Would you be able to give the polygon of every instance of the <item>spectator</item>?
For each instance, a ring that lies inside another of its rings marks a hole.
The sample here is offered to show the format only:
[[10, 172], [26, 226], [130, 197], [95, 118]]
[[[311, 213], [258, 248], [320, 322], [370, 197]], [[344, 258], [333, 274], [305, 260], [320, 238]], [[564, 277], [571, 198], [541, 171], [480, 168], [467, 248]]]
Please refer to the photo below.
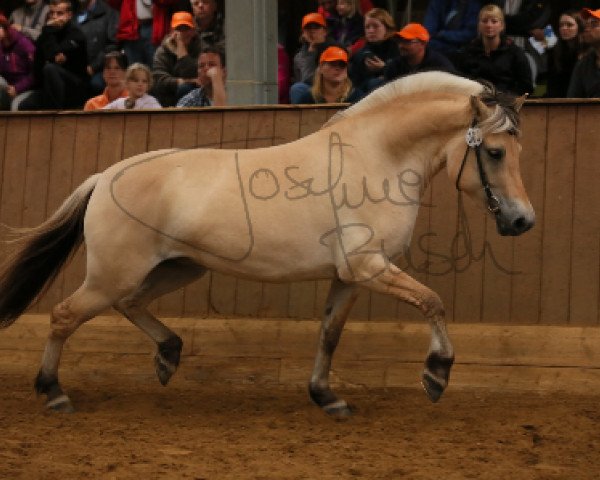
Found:
[[103, 91], [105, 86], [103, 78], [104, 58], [105, 54], [110, 51], [116, 50], [116, 31], [119, 20], [119, 16], [117, 12], [106, 4], [104, 0], [81, 0], [79, 3], [81, 9], [77, 12], [76, 19], [79, 26], [86, 38], [88, 59], [87, 72], [90, 77], [90, 91], [93, 96]]
[[335, 13], [331, 15], [326, 19], [330, 36], [334, 42], [346, 48], [349, 48], [364, 36], [364, 20], [358, 10], [358, 0], [338, 0], [335, 9]]
[[374, 8], [365, 15], [365, 32], [366, 44], [352, 58], [350, 69], [350, 76], [354, 85], [366, 94], [384, 83], [384, 69], [387, 62], [399, 56], [400, 52], [395, 37], [395, 25], [391, 16], [386, 10], [379, 8]]
[[289, 104], [290, 77], [290, 62], [289, 57], [284, 47], [281, 43], [278, 43], [278, 104]]
[[48, 18], [47, 22], [37, 40], [34, 61], [34, 71], [37, 89], [21, 102], [18, 110], [57, 109], [65, 109], [69, 108], [80, 109], [83, 105], [88, 91], [87, 58], [87, 48], [84, 33], [71, 21], [73, 15], [70, 0], [50, 0]]
[[164, 107], [175, 106], [178, 100], [196, 87], [197, 64], [201, 49], [201, 43], [194, 19], [190, 13], [181, 11], [174, 14], [171, 23], [172, 32], [166, 36], [161, 45], [156, 51], [152, 70], [155, 87], [153, 93]]
[[125, 85], [125, 75], [128, 64], [127, 58], [123, 52], [114, 51], [106, 54], [104, 58], [103, 79], [106, 86], [103, 93], [88, 100], [83, 109], [87, 111], [100, 109], [119, 98], [125, 98], [129, 95]]
[[6, 17], [0, 14], [0, 110], [16, 110], [19, 103], [33, 86], [34, 81], [33, 70], [33, 62], [35, 47], [31, 40], [23, 34], [11, 27]]
[[569, 11], [560, 15], [558, 26], [559, 37], [555, 46], [549, 50], [547, 88], [547, 97], [560, 98], [566, 97], [570, 79], [575, 65], [583, 53], [583, 48], [580, 40], [580, 36], [584, 30], [584, 25], [579, 11]]
[[327, 37], [327, 25], [323, 16], [317, 13], [309, 13], [303, 17], [302, 24], [302, 37], [301, 35], [302, 46], [293, 58], [293, 76], [294, 82], [291, 87], [290, 92], [290, 99], [291, 103], [295, 104], [309, 91], [312, 84], [319, 57], [326, 48], [333, 44]]
[[208, 47], [214, 47], [225, 52], [225, 42], [224, 19], [222, 4], [222, 0], [220, 0], [220, 4], [217, 0], [191, 0], [192, 12], [194, 16], [200, 40], [200, 46], [201, 50]]
[[118, 98], [101, 108], [106, 109], [153, 109], [162, 108], [157, 99], [147, 93], [152, 85], [152, 75], [150, 70], [145, 64], [135, 63], [128, 67], [125, 77], [127, 89], [129, 93], [128, 97]]
[[456, 74], [456, 70], [450, 60], [442, 54], [431, 49], [428, 45], [430, 37], [427, 31], [423, 25], [416, 23], [409, 23], [403, 29], [396, 33], [398, 43], [400, 52], [399, 56], [387, 62], [384, 72], [385, 80], [390, 81], [404, 75], [425, 71], [438, 70]]
[[213, 47], [206, 47], [199, 56], [197, 72], [198, 76], [197, 81], [198, 87], [179, 100], [176, 107], [191, 107], [222, 106], [226, 105], [227, 99], [225, 86], [226, 72], [225, 55], [223, 51]]
[[431, 38], [428, 47], [443, 54], [452, 59], [459, 49], [463, 47], [473, 39], [477, 33], [478, 16], [482, 3], [478, 0], [430, 0], [428, 5], [423, 24], [429, 33]]
[[35, 42], [41, 33], [43, 27], [46, 23], [49, 8], [44, 0], [23, 0], [23, 5], [12, 12], [9, 19], [14, 29], [20, 32]]
[[359, 90], [353, 87], [352, 83], [348, 76], [348, 54], [346, 50], [340, 47], [332, 46], [326, 49], [321, 55], [319, 61], [319, 66], [316, 71], [312, 89], [301, 98], [299, 103], [304, 104], [333, 103], [355, 103], [363, 97], [363, 93]]
[[337, 0], [318, 0], [318, 5], [317, 13], [321, 14], [326, 21], [332, 16], [336, 15], [336, 8]]
[[169, 28], [170, 17], [168, 8], [175, 4], [178, 0], [106, 0], [109, 5], [121, 13], [116, 35], [117, 40], [120, 41], [130, 63], [140, 62], [150, 66], [153, 60], [156, 46], [160, 45]]
[[573, 72], [568, 89], [567, 96], [571, 98], [600, 98], [600, 9], [595, 10], [583, 9], [581, 15], [585, 26], [583, 36], [583, 41], [592, 49], [580, 59], [575, 66]]
[[479, 33], [478, 37], [461, 51], [457, 58], [459, 71], [474, 79], [484, 79], [495, 85], [498, 90], [519, 95], [533, 92], [533, 86], [530, 66], [524, 52], [503, 34], [504, 28], [504, 14], [497, 5], [486, 5], [480, 10], [478, 29]]

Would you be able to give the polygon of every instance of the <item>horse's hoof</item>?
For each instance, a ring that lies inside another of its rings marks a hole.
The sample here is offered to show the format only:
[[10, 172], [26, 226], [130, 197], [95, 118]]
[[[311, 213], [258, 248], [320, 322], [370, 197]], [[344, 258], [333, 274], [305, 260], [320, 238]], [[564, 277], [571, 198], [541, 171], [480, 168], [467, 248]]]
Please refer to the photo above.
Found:
[[160, 382], [163, 386], [167, 385], [170, 379], [175, 372], [177, 368], [168, 362], [159, 354], [154, 357], [156, 373]]
[[46, 407], [50, 410], [60, 413], [74, 413], [75, 410], [68, 396], [63, 394], [51, 400], [46, 403]]
[[422, 381], [421, 383], [428, 397], [432, 403], [436, 403], [442, 395], [445, 387], [440, 383], [440, 381], [433, 377], [429, 372], [425, 371], [422, 376]]
[[353, 415], [353, 410], [344, 400], [340, 400], [321, 408], [332, 418], [336, 420], [346, 420]]

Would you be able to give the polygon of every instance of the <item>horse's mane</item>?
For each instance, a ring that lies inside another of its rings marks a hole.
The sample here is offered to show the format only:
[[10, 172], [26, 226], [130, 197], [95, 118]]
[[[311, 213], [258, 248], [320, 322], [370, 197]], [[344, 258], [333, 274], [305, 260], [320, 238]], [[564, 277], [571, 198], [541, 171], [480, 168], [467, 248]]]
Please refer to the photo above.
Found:
[[330, 126], [344, 119], [378, 107], [387, 104], [398, 97], [423, 92], [437, 92], [463, 94], [467, 96], [478, 96], [488, 107], [495, 107], [493, 113], [486, 120], [479, 124], [484, 133], [491, 132], [495, 133], [505, 131], [516, 134], [519, 130], [519, 117], [514, 105], [514, 96], [500, 93], [489, 83], [482, 83], [444, 72], [436, 71], [431, 71], [405, 76], [386, 84], [379, 88], [357, 103], [346, 109], [335, 114], [324, 126]]

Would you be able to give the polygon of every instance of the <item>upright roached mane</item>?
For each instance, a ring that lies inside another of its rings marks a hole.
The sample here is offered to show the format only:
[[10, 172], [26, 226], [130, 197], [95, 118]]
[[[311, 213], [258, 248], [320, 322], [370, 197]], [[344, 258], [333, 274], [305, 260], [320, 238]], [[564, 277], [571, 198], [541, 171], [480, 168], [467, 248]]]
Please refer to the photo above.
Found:
[[[417, 306], [431, 326], [431, 340], [421, 380], [430, 399], [437, 402], [448, 383], [455, 352], [446, 331], [443, 304], [438, 295], [392, 263], [408, 249], [424, 186], [444, 167], [459, 189], [483, 207], [490, 190], [497, 205], [492, 211], [501, 235], [520, 235], [533, 226], [535, 217], [519, 173], [518, 112], [524, 100], [502, 95], [477, 82], [435, 71], [406, 77], [384, 86], [356, 105], [339, 114], [318, 131], [287, 145], [245, 150], [196, 149], [149, 152], [126, 159], [87, 179], [44, 224], [22, 231], [13, 253], [0, 268], [0, 329], [9, 326], [45, 288], [84, 238], [87, 258], [86, 278], [76, 292], [52, 308], [51, 329], [35, 386], [38, 393], [47, 395], [47, 406], [58, 411], [72, 411], [72, 405], [57, 379], [63, 343], [85, 322], [112, 306], [156, 342], [155, 369], [160, 382], [165, 385], [178, 368], [183, 340], [147, 310], [152, 301], [201, 277], [209, 270], [259, 281], [331, 280], [309, 390], [312, 400], [331, 415], [347, 416], [351, 408], [330, 389], [329, 381], [331, 361], [359, 286]], [[465, 138], [474, 122], [487, 138], [481, 138], [473, 153]]]
[[395, 80], [377, 89], [371, 94], [352, 106], [335, 114], [322, 128], [329, 127], [344, 119], [359, 115], [365, 112], [379, 107], [401, 96], [425, 92], [435, 92], [454, 93], [479, 96], [486, 105], [494, 108], [492, 115], [479, 124], [483, 134], [509, 132], [519, 135], [519, 116], [514, 107], [514, 102], [512, 97], [496, 91], [495, 87], [489, 82], [482, 83], [443, 72], [424, 72], [417, 75], [409, 75]]

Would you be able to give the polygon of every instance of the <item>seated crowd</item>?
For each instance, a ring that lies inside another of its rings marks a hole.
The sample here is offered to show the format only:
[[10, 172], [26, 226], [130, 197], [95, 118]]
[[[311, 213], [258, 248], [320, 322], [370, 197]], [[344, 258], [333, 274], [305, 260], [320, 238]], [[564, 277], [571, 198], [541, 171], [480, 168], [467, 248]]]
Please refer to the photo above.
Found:
[[[356, 102], [379, 86], [402, 76], [429, 70], [444, 71], [489, 82], [503, 92], [552, 97], [600, 97], [600, 9], [597, 1], [586, 2], [587, 7], [560, 12], [556, 20], [547, 2], [527, 0], [429, 0], [423, 23], [409, 23], [398, 29], [392, 15], [373, 0], [319, 0], [318, 10], [305, 15], [301, 21], [301, 45], [290, 63], [284, 45], [279, 44], [279, 100], [296, 104]], [[25, 0], [7, 17], [0, 12], [0, 110], [123, 109], [218, 106], [227, 104], [223, 0]]]

